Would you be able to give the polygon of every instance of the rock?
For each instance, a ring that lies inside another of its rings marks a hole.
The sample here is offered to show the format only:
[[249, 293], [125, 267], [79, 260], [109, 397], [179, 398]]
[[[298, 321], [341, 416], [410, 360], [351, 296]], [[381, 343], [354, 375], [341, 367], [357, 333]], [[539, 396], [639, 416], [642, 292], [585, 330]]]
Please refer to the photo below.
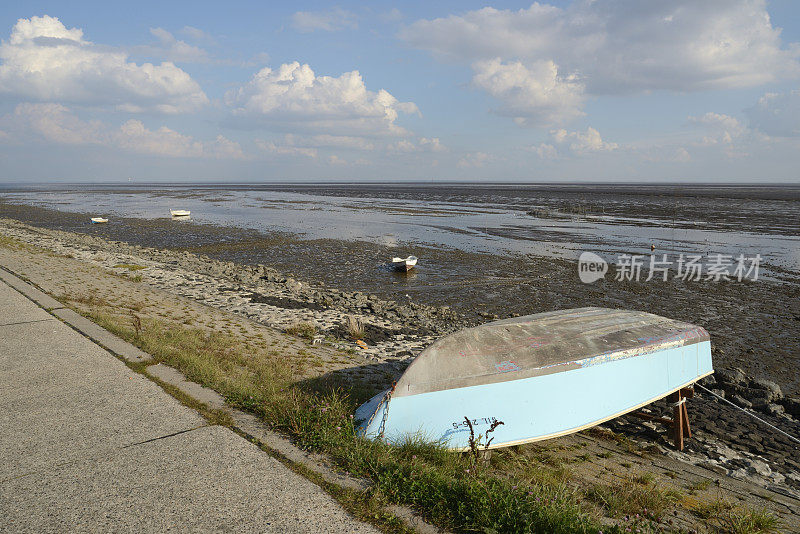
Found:
[[776, 416], [784, 413], [786, 411], [782, 405], [773, 403], [769, 403], [766, 407], [766, 412], [772, 415]]
[[734, 395], [729, 399], [735, 404], [743, 408], [750, 408], [754, 405], [753, 404], [739, 395]]
[[747, 381], [747, 377], [743, 370], [739, 368], [735, 368], [728, 370], [722, 369], [715, 372], [715, 376], [718, 381], [725, 384], [738, 385], [744, 385]]
[[759, 403], [769, 403], [772, 399], [769, 391], [761, 389], [753, 388], [744, 389], [741, 393], [741, 396], [749, 400], [754, 404]]
[[288, 278], [285, 283], [286, 288], [290, 290], [291, 292], [296, 293], [302, 288], [302, 284], [294, 279], [292, 278]]
[[783, 398], [782, 404], [787, 412], [791, 415], [796, 417], [800, 417], [800, 399], [796, 398]]
[[724, 475], [728, 475], [728, 470], [723, 467], [716, 462], [709, 460], [705, 460], [707, 461], [702, 461], [697, 464], [698, 466], [703, 467], [712, 471], [718, 474]]
[[714, 374], [713, 374], [706, 377], [705, 377], [699, 381], [700, 385], [711, 388], [713, 386], [717, 384], [717, 381]]
[[784, 396], [779, 385], [774, 382], [764, 379], [754, 379], [749, 382], [750, 387], [754, 389], [766, 391], [768, 393], [766, 396], [769, 402], [783, 399]]
[[[749, 459], [745, 461], [749, 464], [747, 467], [747, 472], [752, 475], [758, 475], [765, 478], [773, 479], [777, 473], [774, 475], [772, 470], [767, 463], [761, 460], [755, 459]], [[781, 475], [779, 479], [784, 479]]]

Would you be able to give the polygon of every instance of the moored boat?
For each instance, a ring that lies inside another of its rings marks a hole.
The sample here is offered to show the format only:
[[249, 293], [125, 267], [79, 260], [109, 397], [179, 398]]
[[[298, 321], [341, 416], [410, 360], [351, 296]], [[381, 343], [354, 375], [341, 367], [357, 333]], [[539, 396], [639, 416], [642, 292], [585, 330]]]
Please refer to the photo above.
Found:
[[191, 211], [187, 210], [170, 210], [170, 213], [172, 217], [186, 217], [190, 216]]
[[107, 223], [109, 219], [100, 217], [95, 217], [90, 219], [92, 224], [98, 224]]
[[397, 270], [406, 272], [412, 269], [416, 265], [418, 260], [417, 257], [412, 255], [406, 258], [394, 257], [392, 260], [392, 264], [395, 270]]
[[491, 449], [547, 439], [579, 431], [632, 411], [681, 390], [713, 372], [709, 334], [701, 327], [643, 312], [600, 308], [580, 308], [507, 319], [460, 331], [436, 341], [415, 359], [392, 389], [375, 396], [357, 410], [355, 416], [360, 421], [359, 432], [369, 437], [381, 437], [391, 442], [401, 441], [411, 435], [431, 441], [439, 441], [454, 450], [468, 450], [471, 429], [476, 437], [492, 428]]

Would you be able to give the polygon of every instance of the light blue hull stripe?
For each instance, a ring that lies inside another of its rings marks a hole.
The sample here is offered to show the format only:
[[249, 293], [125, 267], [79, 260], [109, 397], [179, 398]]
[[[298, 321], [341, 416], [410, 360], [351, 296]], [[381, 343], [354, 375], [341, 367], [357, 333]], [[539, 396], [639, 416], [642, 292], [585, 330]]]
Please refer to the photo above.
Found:
[[[523, 379], [392, 398], [388, 404], [389, 412], [385, 422], [384, 438], [391, 442], [399, 442], [413, 434], [430, 441], [440, 440], [453, 449], [468, 449], [469, 429], [464, 420], [465, 415], [472, 421], [476, 435], [484, 433], [495, 419], [504, 422], [489, 436], [495, 438], [490, 447], [506, 446], [563, 435], [617, 416], [660, 398], [713, 372], [709, 340], [687, 346], [676, 347], [658, 352], [609, 362], [579, 369]], [[366, 436], [378, 437], [386, 406], [383, 402], [366, 430]]]

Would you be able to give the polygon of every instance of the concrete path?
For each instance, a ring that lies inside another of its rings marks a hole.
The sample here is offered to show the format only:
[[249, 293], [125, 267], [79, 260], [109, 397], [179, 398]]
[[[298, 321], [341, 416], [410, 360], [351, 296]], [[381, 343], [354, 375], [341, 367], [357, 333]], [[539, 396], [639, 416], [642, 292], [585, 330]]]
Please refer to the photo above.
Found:
[[155, 383], [134, 372], [115, 357], [41, 308], [7, 283], [0, 281], [0, 516], [0, 532], [126, 531], [130, 532], [195, 531], [276, 532], [378, 532], [371, 526], [354, 520], [328, 494], [236, 434], [221, 426], [208, 426], [205, 420], [164, 392]]

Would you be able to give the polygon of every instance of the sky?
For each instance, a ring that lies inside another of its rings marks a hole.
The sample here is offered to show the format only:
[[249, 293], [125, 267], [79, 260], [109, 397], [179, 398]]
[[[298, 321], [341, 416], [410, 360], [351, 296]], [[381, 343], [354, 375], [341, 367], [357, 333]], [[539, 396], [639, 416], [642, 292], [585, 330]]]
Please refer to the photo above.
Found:
[[538, 2], [292, 2], [4, 2], [0, 7], [0, 183], [89, 182], [405, 181], [644, 182], [800, 182], [800, 3], [793, 0], [678, 0], [674, 1], [590, 0]]

